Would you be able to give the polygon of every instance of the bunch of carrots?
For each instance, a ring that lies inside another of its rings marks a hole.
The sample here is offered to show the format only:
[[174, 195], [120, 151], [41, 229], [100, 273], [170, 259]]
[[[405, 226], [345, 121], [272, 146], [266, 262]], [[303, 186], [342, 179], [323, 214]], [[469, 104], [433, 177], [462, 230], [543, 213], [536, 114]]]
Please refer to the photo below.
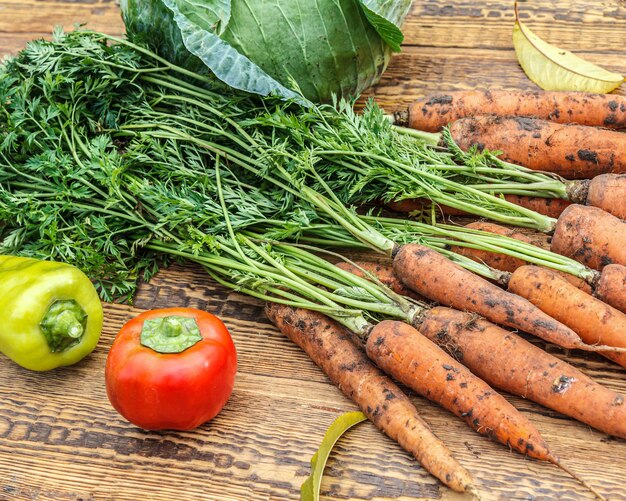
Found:
[[[448, 231], [442, 247], [420, 245], [424, 229], [409, 243], [383, 218], [361, 217], [341, 197], [353, 189], [347, 171], [367, 168], [353, 159], [363, 153], [382, 163], [385, 155], [349, 147], [360, 125], [353, 114], [321, 108], [311, 111], [269, 99], [260, 104], [235, 92], [213, 92], [206, 78], [186, 73], [142, 47], [98, 34], [78, 32], [53, 42], [37, 42], [55, 62], [55, 70], [73, 77], [52, 82], [38, 66], [28, 64], [40, 51], [22, 52], [18, 63], [4, 67], [12, 83], [4, 90], [2, 127], [38, 141], [18, 141], [17, 133], [9, 136], [0, 167], [0, 227], [4, 250], [27, 252], [67, 260], [81, 260], [94, 279], [109, 280], [153, 270], [159, 256], [175, 256], [198, 262], [221, 284], [268, 301], [267, 316], [310, 355], [336, 385], [355, 401], [375, 424], [417, 458], [434, 475], [455, 491], [476, 490], [469, 474], [433, 434], [392, 378], [465, 420], [470, 427], [526, 455], [566, 468], [550, 449], [537, 429], [493, 388], [519, 394], [617, 437], [626, 438], [626, 398], [595, 382], [580, 371], [531, 344], [503, 327], [523, 330], [565, 347], [595, 350], [626, 367], [626, 313], [594, 297], [550, 269], [525, 264], [540, 255], [547, 263], [563, 264], [563, 257], [526, 245], [527, 255], [505, 253], [516, 248], [514, 234], [496, 236], [481, 230], [485, 253], [501, 245], [502, 253], [492, 264], [506, 268], [508, 291], [473, 273], [469, 257], [485, 262], [485, 254], [473, 257], [470, 233]], [[615, 225], [586, 229], [586, 238], [599, 237], [581, 253], [574, 242], [567, 253], [591, 268], [611, 269], [620, 278], [626, 259], [618, 258], [626, 245], [602, 249], [602, 242], [619, 238], [623, 221], [592, 207]], [[347, 262], [336, 267], [318, 256], [345, 246], [375, 250], [393, 260], [392, 268]], [[43, 95], [58, 119], [61, 134], [41, 134], [38, 118], [20, 112], [19, 128], [9, 119]], [[614, 304], [620, 303], [618, 277], [603, 282]], [[54, 232], [42, 239], [40, 213], [54, 223]], [[74, 83], [91, 76], [102, 85], [85, 90]], [[84, 58], [67, 57], [69, 41], [86, 53]], [[574, 235], [576, 227], [568, 223], [553, 236], [553, 248], [559, 232]], [[114, 120], [101, 110], [129, 102], [133, 106], [119, 106]], [[399, 154], [396, 165], [411, 167], [414, 178], [420, 177], [419, 165], [402, 165]], [[586, 314], [573, 317], [571, 309], [585, 307]], [[600, 276], [582, 265], [581, 276]], [[127, 91], [140, 81], [142, 93]], [[389, 148], [399, 147], [391, 131]], [[343, 190], [330, 188], [341, 181], [346, 184]], [[356, 348], [353, 333], [365, 349]], [[428, 305], [422, 296], [440, 304]], [[111, 74], [119, 85], [111, 87]]]
[[[623, 219], [626, 214], [626, 133], [614, 129], [626, 128], [626, 97], [550, 92], [488, 92], [474, 91], [431, 96], [414, 103], [400, 119], [411, 127], [435, 133], [447, 125], [456, 143], [465, 151], [489, 149], [500, 152], [503, 159], [530, 168], [553, 173], [564, 179], [579, 179], [576, 197], [589, 207], [579, 207], [567, 200], [506, 195], [508, 200], [552, 217], [562, 217], [552, 240], [551, 249], [602, 272], [591, 284], [543, 267], [531, 266], [523, 259], [478, 248], [451, 246], [452, 251], [511, 274], [508, 278], [508, 290], [527, 299], [558, 321], [566, 323], [586, 342], [626, 347], [626, 262]], [[515, 335], [479, 318], [469, 318], [459, 311], [435, 308], [414, 326], [491, 386], [528, 398], [613, 435], [623, 437], [625, 398], [597, 384], [578, 370]], [[394, 260], [393, 266], [371, 262], [360, 262], [339, 266], [359, 275], [372, 277], [400, 294], [420, 299], [424, 296], [453, 308], [473, 310], [469, 302], [484, 301], [489, 309], [503, 309], [502, 316], [512, 315], [513, 303], [496, 301], [490, 290], [457, 267], [421, 246], [404, 246]], [[385, 347], [378, 350], [368, 344], [368, 353], [384, 371], [420, 393], [412, 382], [420, 376], [422, 362], [413, 358], [416, 351], [401, 333], [403, 327], [385, 325], [373, 344]], [[276, 305], [268, 307], [268, 316], [323, 368], [329, 363], [318, 358], [311, 344], [317, 336], [328, 337], [333, 329], [327, 326], [320, 334], [313, 331], [309, 313], [290, 311], [286, 318], [300, 318], [296, 324], [282, 321]], [[467, 227], [541, 246], [545, 241], [489, 222], [474, 222]], [[461, 391], [431, 389], [435, 400], [445, 406], [446, 395], [457, 401], [472, 398]], [[427, 199], [391, 204], [391, 208], [415, 212], [426, 209]], [[510, 430], [495, 429], [487, 432], [504, 443], [511, 443]], [[526, 450], [527, 455], [554, 462], [547, 448], [539, 452]], [[606, 352], [605, 356], [626, 367], [625, 354]], [[502, 116], [479, 116], [480, 110], [497, 109]], [[448, 365], [452, 382], [458, 378], [454, 366]], [[445, 274], [460, 275], [458, 280], [449, 281]], [[398, 360], [405, 360], [407, 365], [398, 370]], [[471, 407], [470, 418], [480, 407]], [[460, 387], [468, 383], [460, 376]], [[341, 379], [330, 377], [341, 386]], [[458, 292], [461, 281], [466, 285]], [[610, 305], [603, 302], [610, 296]], [[466, 413], [456, 413], [467, 419]]]

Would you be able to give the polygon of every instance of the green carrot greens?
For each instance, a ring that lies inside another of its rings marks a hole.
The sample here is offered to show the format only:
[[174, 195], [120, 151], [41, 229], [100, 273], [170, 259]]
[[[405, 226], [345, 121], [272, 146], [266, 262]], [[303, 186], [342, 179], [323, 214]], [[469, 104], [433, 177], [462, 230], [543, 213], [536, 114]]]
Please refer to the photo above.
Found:
[[[397, 131], [372, 103], [360, 116], [353, 112], [350, 103], [304, 108], [272, 98], [261, 99], [217, 86], [211, 80], [178, 67], [135, 44], [96, 33], [79, 31], [70, 33], [56, 32], [53, 41], [33, 41], [17, 56], [6, 61], [0, 71], [0, 94], [3, 112], [0, 118], [0, 233], [1, 251], [74, 262], [95, 279], [104, 299], [131, 296], [138, 278], [149, 279], [166, 260], [163, 244], [191, 254], [224, 247], [215, 238], [252, 228], [255, 237], [273, 241], [297, 241], [308, 233], [309, 244], [321, 246], [365, 246], [390, 256], [409, 236], [444, 252], [452, 240], [468, 241], [448, 228], [436, 238], [425, 226], [399, 229], [397, 222], [363, 218], [346, 204], [420, 196], [507, 222], [549, 228], [554, 221], [459, 183], [472, 179], [507, 179], [512, 175], [531, 176], [526, 172], [498, 171], [487, 154], [466, 157], [467, 166], [458, 165], [451, 153]], [[410, 190], [393, 184], [402, 178], [412, 183]], [[150, 244], [157, 240], [161, 246], [156, 257], [150, 250]], [[573, 264], [560, 260], [554, 263], [571, 272]], [[480, 269], [477, 264], [464, 260], [465, 265]], [[522, 251], [508, 243], [511, 253]], [[493, 235], [487, 244], [496, 248]]]

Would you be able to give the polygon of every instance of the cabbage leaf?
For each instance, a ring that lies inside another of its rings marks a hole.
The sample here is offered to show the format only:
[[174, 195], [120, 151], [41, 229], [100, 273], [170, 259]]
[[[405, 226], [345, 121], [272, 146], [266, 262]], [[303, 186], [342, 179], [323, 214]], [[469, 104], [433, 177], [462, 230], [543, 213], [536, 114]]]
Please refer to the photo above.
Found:
[[128, 35], [132, 38], [139, 36], [163, 56], [193, 71], [204, 72], [208, 70], [219, 79], [235, 88], [263, 95], [274, 94], [287, 98], [297, 98], [302, 95], [314, 101], [329, 101], [333, 95], [344, 97], [357, 95], [378, 80], [388, 63], [392, 51], [399, 50], [403, 37], [399, 28], [413, 0], [122, 0], [121, 4]]

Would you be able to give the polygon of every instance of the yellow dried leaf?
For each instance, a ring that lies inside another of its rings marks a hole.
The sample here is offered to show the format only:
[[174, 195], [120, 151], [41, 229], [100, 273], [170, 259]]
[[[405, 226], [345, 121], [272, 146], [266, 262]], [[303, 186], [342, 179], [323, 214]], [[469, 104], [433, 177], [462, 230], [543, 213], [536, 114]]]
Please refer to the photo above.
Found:
[[515, 8], [516, 18], [513, 34], [513, 42], [518, 60], [526, 75], [535, 83], [544, 90], [560, 91], [579, 91], [595, 93], [608, 93], [620, 86], [624, 79], [620, 74], [608, 71], [579, 57], [568, 51], [549, 44], [540, 38], [519, 20], [516, 4]]

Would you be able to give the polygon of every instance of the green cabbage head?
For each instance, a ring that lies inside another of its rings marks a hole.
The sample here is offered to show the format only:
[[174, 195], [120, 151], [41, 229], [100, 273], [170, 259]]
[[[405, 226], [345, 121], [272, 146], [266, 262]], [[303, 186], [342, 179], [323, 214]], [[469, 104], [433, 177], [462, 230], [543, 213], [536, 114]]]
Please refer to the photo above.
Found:
[[377, 81], [385, 69], [393, 51], [399, 51], [403, 36], [399, 28], [410, 7], [412, 0], [122, 0], [121, 4], [128, 36], [148, 43], [166, 58], [197, 73], [209, 71], [231, 87], [262, 95], [275, 94], [285, 97], [296, 97], [295, 88], [311, 101], [328, 102], [333, 94], [342, 97], [355, 96]]

